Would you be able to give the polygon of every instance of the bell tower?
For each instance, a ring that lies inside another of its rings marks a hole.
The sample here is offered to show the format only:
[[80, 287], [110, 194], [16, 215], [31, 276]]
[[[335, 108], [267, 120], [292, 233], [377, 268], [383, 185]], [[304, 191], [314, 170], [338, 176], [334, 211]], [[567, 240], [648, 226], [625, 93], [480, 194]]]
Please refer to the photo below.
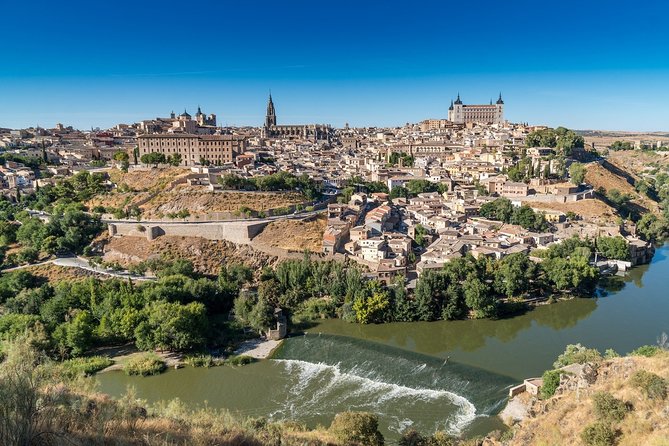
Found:
[[266, 111], [265, 124], [264, 126], [269, 129], [270, 127], [275, 126], [276, 126], [276, 114], [275, 109], [272, 98], [271, 93], [270, 93]]

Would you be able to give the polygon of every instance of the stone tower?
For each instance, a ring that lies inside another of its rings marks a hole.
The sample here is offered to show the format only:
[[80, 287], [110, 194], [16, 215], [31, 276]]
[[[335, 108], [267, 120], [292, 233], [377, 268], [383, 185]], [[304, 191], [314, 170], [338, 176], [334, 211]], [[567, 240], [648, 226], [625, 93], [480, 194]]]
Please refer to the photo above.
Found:
[[464, 123], [464, 118], [463, 105], [458, 92], [457, 98], [452, 106], [453, 110], [449, 109], [449, 121], [457, 123]]
[[273, 126], [276, 126], [276, 114], [274, 105], [272, 99], [271, 93], [270, 92], [267, 108], [265, 120], [265, 124], [264, 126], [268, 129]]
[[496, 102], [496, 108], [497, 106], [496, 115], [496, 123], [502, 125], [500, 124], [504, 124], [504, 115], [503, 110], [504, 106], [504, 102], [502, 98], [501, 92], [500, 92], [498, 100]]

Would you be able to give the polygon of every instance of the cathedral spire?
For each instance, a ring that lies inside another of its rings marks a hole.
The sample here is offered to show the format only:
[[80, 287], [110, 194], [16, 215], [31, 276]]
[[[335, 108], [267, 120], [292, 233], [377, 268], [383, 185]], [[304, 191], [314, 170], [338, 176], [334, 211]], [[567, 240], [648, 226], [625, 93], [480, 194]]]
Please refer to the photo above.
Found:
[[270, 92], [267, 107], [265, 121], [265, 127], [270, 128], [268, 127], [275, 126], [276, 126], [276, 113], [271, 94], [271, 90]]
[[501, 92], [499, 93], [499, 97], [496, 103], [499, 105], [501, 105], [505, 103], [503, 102]]

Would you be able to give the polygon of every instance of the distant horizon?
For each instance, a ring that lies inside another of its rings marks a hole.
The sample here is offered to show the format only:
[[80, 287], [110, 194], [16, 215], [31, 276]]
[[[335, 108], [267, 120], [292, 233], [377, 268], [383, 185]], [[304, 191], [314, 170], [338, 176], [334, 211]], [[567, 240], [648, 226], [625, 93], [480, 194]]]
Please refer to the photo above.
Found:
[[466, 4], [426, 0], [410, 5], [390, 0], [381, 6], [345, 0], [333, 4], [296, 0], [288, 4], [273, 2], [216, 2], [187, 9], [173, 0], [158, 3], [117, 0], [111, 5], [71, 0], [55, 8], [47, 0], [29, 0], [3, 5], [6, 17], [30, 17], [30, 21], [7, 20], [3, 28], [8, 44], [0, 65], [0, 126], [10, 128], [53, 127], [57, 122], [80, 129], [103, 128], [181, 112], [184, 106], [193, 113], [199, 103], [206, 113], [216, 113], [221, 125], [262, 126], [268, 92], [272, 90], [279, 124], [326, 123], [342, 128], [346, 122], [355, 127], [395, 127], [427, 119], [447, 118], [447, 108], [459, 91], [464, 104], [483, 104], [503, 93], [506, 120], [548, 126], [613, 131], [662, 132], [669, 127], [669, 36], [662, 26], [649, 25], [669, 15], [669, 4], [660, 1], [633, 8], [621, 0], [582, 2], [567, 0], [540, 3], [525, 0], [503, 3], [486, 1], [474, 8]]

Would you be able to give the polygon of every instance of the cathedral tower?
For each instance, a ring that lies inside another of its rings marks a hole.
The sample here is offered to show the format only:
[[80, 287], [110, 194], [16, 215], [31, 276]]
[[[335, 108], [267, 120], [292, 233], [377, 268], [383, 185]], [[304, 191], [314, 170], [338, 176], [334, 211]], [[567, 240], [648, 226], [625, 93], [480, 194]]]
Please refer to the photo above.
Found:
[[276, 126], [276, 114], [274, 105], [272, 99], [271, 93], [270, 92], [267, 108], [265, 120], [265, 128], [269, 128], [273, 126]]

